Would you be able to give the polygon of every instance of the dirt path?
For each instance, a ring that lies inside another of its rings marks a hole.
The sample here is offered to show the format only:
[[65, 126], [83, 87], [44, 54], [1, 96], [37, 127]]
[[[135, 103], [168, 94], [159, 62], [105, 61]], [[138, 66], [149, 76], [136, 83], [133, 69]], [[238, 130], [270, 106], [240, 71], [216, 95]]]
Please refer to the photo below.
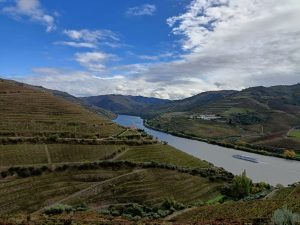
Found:
[[48, 163], [48, 164], [52, 170], [54, 169], [54, 165], [52, 163], [51, 156], [48, 149], [48, 147], [45, 143], [44, 148], [46, 155]]
[[130, 149], [131, 148], [127, 148], [119, 154], [116, 155], [116, 156], [109, 160], [107, 161], [114, 161], [121, 157], [123, 155], [127, 153]]
[[169, 221], [182, 214], [193, 210], [197, 208], [198, 207], [190, 207], [192, 208], [187, 208], [180, 211], [177, 211], [168, 216], [164, 218], [164, 221]]
[[267, 199], [272, 198], [279, 189], [278, 190], [277, 188], [273, 190], [262, 199]]
[[42, 212], [42, 211], [48, 207], [52, 206], [53, 205], [65, 202], [73, 198], [80, 196], [83, 193], [92, 190], [98, 186], [100, 186], [104, 184], [121, 178], [124, 177], [144, 171], [144, 169], [138, 169], [129, 173], [123, 174], [119, 176], [99, 182], [95, 183], [97, 184], [92, 185], [89, 187], [74, 193], [54, 203], [49, 205], [42, 208], [37, 211], [33, 212], [32, 215], [38, 213]]

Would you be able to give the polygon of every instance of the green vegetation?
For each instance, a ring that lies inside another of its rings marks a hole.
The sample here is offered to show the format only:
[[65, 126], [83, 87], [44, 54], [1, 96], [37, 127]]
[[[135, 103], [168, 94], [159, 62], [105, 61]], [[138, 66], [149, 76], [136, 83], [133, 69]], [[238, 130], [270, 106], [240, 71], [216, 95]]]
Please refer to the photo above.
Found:
[[100, 213], [107, 215], [116, 216], [120, 216], [124, 217], [128, 219], [137, 221], [142, 219], [154, 219], [163, 218], [177, 211], [184, 209], [186, 206], [181, 203], [180, 203], [173, 199], [168, 198], [158, 207], [153, 208], [148, 206], [142, 205], [135, 203], [120, 205], [110, 206], [109, 208], [101, 210]]
[[[99, 168], [96, 164], [76, 165], [69, 167], [58, 167], [55, 172], [46, 171], [42, 174], [33, 174], [24, 176], [18, 175], [25, 178], [6, 177], [1, 183], [0, 188], [0, 214], [16, 212], [23, 210], [31, 212], [52, 204], [56, 202], [75, 206], [84, 202], [91, 207], [106, 205], [125, 204], [133, 202], [153, 207], [156, 207], [162, 204], [167, 197], [186, 204], [191, 204], [197, 200], [206, 201], [220, 195], [220, 190], [223, 185], [223, 181], [213, 182], [206, 178], [192, 175], [168, 169], [151, 168], [137, 169], [131, 168], [124, 165], [120, 167], [115, 163], [108, 164], [102, 163]], [[21, 171], [32, 171], [25, 168], [13, 168], [11, 172], [16, 171], [17, 175]]]
[[291, 132], [289, 132], [288, 136], [291, 138], [293, 138], [297, 140], [300, 140], [300, 129], [296, 129], [292, 130]]
[[286, 208], [285, 206], [284, 208], [275, 210], [272, 217], [272, 223], [275, 225], [296, 225], [297, 222], [300, 222], [300, 214], [296, 213], [294, 213]]
[[207, 168], [212, 166], [211, 164], [182, 152], [168, 145], [157, 144], [155, 145], [130, 147], [128, 151], [117, 160], [126, 160], [136, 162], [148, 162], [152, 161], [160, 163], [164, 163], [173, 164], [184, 167], [199, 168]]
[[4, 166], [21, 165], [33, 165], [38, 164], [38, 165], [50, 163], [77, 162], [91, 161], [107, 159], [111, 158], [119, 152], [123, 151], [125, 147], [116, 145], [101, 145], [59, 144], [15, 144], [11, 145], [0, 145], [0, 164], [3, 168]]
[[252, 180], [246, 176], [246, 171], [244, 171], [241, 175], [234, 177], [232, 187], [232, 194], [235, 198], [239, 199], [245, 197], [249, 195], [251, 190], [252, 184]]
[[249, 222], [258, 222], [268, 224], [271, 222], [271, 219], [275, 210], [280, 209], [286, 207], [293, 212], [300, 213], [300, 185], [291, 187], [279, 189], [274, 195], [269, 198], [265, 199], [254, 200], [234, 202], [227, 202], [223, 204], [209, 205], [201, 206], [193, 210], [184, 213], [173, 219], [179, 224], [188, 221], [190, 222], [195, 221], [199, 222], [220, 220], [231, 221], [233, 222], [242, 220], [244, 223]]

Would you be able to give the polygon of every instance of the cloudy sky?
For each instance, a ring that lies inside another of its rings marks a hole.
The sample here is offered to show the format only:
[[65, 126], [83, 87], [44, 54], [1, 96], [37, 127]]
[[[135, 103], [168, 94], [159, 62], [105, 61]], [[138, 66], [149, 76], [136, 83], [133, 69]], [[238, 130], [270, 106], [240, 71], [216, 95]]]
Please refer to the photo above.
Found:
[[69, 92], [76, 96], [85, 96], [105, 94], [124, 94], [150, 96], [162, 98], [178, 99], [190, 96], [204, 91], [226, 89], [241, 89], [252, 86], [264, 85], [293, 84], [300, 82], [300, 0], [128, 0], [78, 0], [74, 1], [64, 0], [0, 0], [0, 77], [17, 80], [28, 83]]

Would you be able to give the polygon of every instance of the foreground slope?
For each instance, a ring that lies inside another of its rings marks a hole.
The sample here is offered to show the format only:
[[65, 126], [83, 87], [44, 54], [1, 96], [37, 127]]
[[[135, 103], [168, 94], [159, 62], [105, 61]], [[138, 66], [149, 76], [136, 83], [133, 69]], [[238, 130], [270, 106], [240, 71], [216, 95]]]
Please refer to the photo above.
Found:
[[192, 204], [198, 201], [207, 201], [220, 195], [221, 188], [232, 178], [232, 174], [226, 172], [206, 162], [181, 152], [174, 148], [159, 142], [140, 130], [120, 127], [105, 117], [89, 110], [68, 94], [6, 80], [0, 80], [0, 113], [1, 117], [0, 130], [0, 173], [0, 213], [1, 217], [8, 214], [22, 213], [35, 215], [39, 213], [43, 214], [45, 209], [60, 203], [76, 207], [76, 205], [84, 205], [90, 210], [98, 213], [103, 209], [135, 203], [147, 207], [160, 207], [166, 199], [171, 198], [183, 204]]

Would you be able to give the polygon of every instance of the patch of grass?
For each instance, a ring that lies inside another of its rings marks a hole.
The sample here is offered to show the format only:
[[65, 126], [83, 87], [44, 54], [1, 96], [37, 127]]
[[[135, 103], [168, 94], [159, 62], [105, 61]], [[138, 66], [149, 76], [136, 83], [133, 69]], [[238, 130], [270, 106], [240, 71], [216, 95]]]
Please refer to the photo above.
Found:
[[229, 220], [238, 221], [242, 219], [245, 221], [251, 221], [254, 219], [270, 219], [274, 211], [285, 206], [294, 212], [300, 212], [300, 184], [296, 187], [292, 187], [284, 188], [280, 190], [270, 199], [253, 200], [249, 201], [230, 202], [222, 204], [203, 206], [191, 211], [184, 213], [176, 218], [176, 222], [191, 221], [207, 221], [208, 219], [212, 220]]
[[0, 165], [2, 166], [23, 165], [46, 164], [48, 162], [47, 157], [45, 151], [45, 146], [41, 144], [35, 144], [37, 145], [29, 144], [21, 144], [17, 145], [0, 145]]
[[109, 158], [112, 154], [116, 153], [124, 146], [112, 145], [79, 145], [59, 144], [50, 144], [52, 145], [47, 145], [48, 147], [52, 162], [54, 163], [71, 162], [75, 162], [94, 161], [101, 160]]
[[288, 136], [291, 138], [294, 138], [300, 141], [300, 129], [294, 129], [296, 130], [292, 130], [289, 134]]
[[0, 165], [3, 166], [24, 165], [47, 164], [48, 160], [47, 156], [46, 149], [48, 149], [49, 155], [52, 163], [75, 162], [81, 162], [103, 160], [108, 158], [119, 151], [123, 146], [117, 145], [89, 145], [57, 144], [51, 144], [47, 145], [43, 144], [16, 144], [12, 145], [0, 145]]
[[184, 167], [199, 168], [206, 168], [212, 165], [207, 162], [194, 157], [176, 149], [168, 145], [156, 144], [157, 145], [138, 146], [130, 147], [129, 151], [128, 151], [117, 160], [124, 160], [136, 162], [147, 162], [154, 161], [159, 163], [163, 163], [174, 164], [178, 166]]

